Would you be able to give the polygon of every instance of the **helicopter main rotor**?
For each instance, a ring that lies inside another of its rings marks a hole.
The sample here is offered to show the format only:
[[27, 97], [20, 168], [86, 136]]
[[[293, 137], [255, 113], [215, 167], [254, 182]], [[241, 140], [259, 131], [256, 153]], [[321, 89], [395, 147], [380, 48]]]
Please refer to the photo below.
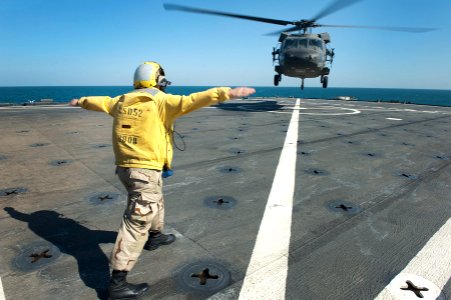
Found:
[[413, 32], [418, 33], [434, 30], [434, 28], [399, 27], [371, 26], [347, 25], [328, 25], [318, 24], [316, 21], [335, 12], [349, 6], [361, 1], [363, 0], [335, 0], [323, 9], [311, 19], [304, 19], [296, 21], [290, 21], [259, 17], [211, 10], [197, 8], [173, 4], [164, 4], [165, 9], [170, 10], [175, 10], [195, 13], [215, 15], [236, 18], [273, 24], [286, 26], [290, 24], [295, 26], [267, 34], [270, 35], [278, 35], [284, 32], [301, 31], [306, 32], [309, 28], [324, 27], [349, 28], [358, 28], [371, 29], [395, 31]]
[[[290, 25], [292, 26], [266, 35], [279, 35], [279, 49], [273, 49], [273, 63], [278, 62], [274, 69], [277, 74], [274, 75], [274, 85], [278, 86], [283, 75], [301, 79], [301, 89], [304, 89], [304, 79], [320, 77], [320, 81], [323, 88], [327, 88], [330, 69], [326, 64], [332, 63], [334, 55], [334, 49], [328, 48], [326, 44], [330, 43], [330, 37], [328, 33], [312, 34], [310, 29], [318, 27], [358, 28], [397, 31], [412, 32], [427, 32], [435, 29], [429, 28], [403, 27], [369, 26], [347, 25], [326, 25], [317, 23], [318, 20], [362, 0], [334, 0], [319, 12], [312, 19], [304, 19], [291, 21], [259, 17], [205, 9], [173, 4], [164, 4], [165, 9], [204, 14], [221, 16], [286, 26]], [[294, 31], [298, 31], [302, 34], [289, 34]]]

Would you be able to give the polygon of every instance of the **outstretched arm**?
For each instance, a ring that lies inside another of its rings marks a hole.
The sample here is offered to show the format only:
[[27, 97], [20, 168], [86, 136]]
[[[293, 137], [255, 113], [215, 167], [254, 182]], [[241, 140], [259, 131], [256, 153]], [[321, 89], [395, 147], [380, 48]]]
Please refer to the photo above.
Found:
[[201, 92], [191, 94], [187, 96], [183, 96], [166, 94], [164, 103], [166, 111], [168, 112], [171, 117], [176, 118], [191, 112], [202, 107], [217, 104], [230, 99], [235, 99], [248, 96], [251, 94], [255, 93], [255, 89], [246, 87], [230, 88], [222, 87], [220, 88], [214, 88]]
[[97, 96], [93, 97], [83, 97], [79, 99], [72, 99], [69, 103], [70, 106], [79, 106], [88, 110], [92, 110], [102, 112], [110, 113], [115, 102], [116, 102], [114, 97], [114, 99], [110, 97], [106, 96]]

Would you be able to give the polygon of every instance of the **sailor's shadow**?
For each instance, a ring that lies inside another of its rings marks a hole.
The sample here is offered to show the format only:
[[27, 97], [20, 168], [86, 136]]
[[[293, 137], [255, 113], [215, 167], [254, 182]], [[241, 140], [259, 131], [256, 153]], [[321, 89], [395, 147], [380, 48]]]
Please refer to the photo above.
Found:
[[112, 231], [91, 230], [85, 227], [73, 219], [67, 218], [60, 214], [54, 211], [44, 210], [38, 211], [28, 214], [18, 211], [11, 207], [7, 207], [3, 209], [12, 217], [18, 220], [28, 223], [28, 227], [36, 234], [59, 248], [61, 252], [72, 256], [77, 260], [79, 276], [83, 281], [86, 286], [96, 290], [99, 299], [106, 299], [106, 293], [109, 281], [109, 262], [107, 257], [99, 246], [100, 243], [114, 243], [118, 232]]

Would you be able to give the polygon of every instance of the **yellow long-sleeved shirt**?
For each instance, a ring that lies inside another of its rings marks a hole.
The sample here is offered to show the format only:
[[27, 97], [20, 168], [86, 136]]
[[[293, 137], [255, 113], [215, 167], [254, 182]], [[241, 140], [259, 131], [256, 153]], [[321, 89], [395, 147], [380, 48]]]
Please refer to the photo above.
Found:
[[112, 136], [116, 165], [124, 167], [143, 168], [161, 170], [165, 167], [171, 168], [172, 156], [172, 138], [173, 126], [175, 119], [199, 108], [215, 104], [229, 99], [228, 94], [229, 88], [213, 88], [206, 91], [192, 94], [188, 96], [183, 96], [167, 94], [156, 89], [138, 90], [113, 98], [102, 96], [80, 98], [78, 104], [85, 109], [106, 112], [114, 118]]

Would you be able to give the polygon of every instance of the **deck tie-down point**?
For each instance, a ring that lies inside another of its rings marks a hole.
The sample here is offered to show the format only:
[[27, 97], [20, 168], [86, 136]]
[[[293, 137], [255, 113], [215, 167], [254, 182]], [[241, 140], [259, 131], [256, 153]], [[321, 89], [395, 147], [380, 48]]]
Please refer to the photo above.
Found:
[[361, 210], [359, 206], [355, 204], [344, 200], [339, 199], [335, 200], [332, 200], [327, 202], [325, 206], [334, 212], [338, 212], [348, 214], [355, 214], [359, 212]]
[[307, 156], [311, 154], [309, 152], [302, 151], [300, 152], [297, 153], [299, 154]]
[[106, 196], [98, 196], [98, 199], [102, 202], [106, 200], [110, 200], [114, 198], [108, 195], [104, 195]]
[[92, 204], [97, 205], [101, 204], [105, 205], [115, 203], [117, 199], [118, 199], [120, 195], [118, 193], [110, 192], [99, 192], [92, 194], [89, 196], [89, 200]]
[[218, 168], [219, 172], [224, 173], [240, 173], [241, 171], [241, 169], [237, 167], [231, 166], [223, 166]]
[[449, 160], [450, 158], [448, 156], [444, 155], [436, 155], [436, 158], [442, 160]]
[[312, 175], [319, 176], [326, 176], [330, 174], [327, 171], [319, 169], [307, 169], [309, 170], [305, 170], [305, 173]]
[[97, 148], [106, 148], [112, 146], [109, 144], [98, 144], [93, 147]]
[[445, 294], [444, 291], [433, 282], [427, 279], [422, 277], [415, 274], [407, 273], [401, 273], [394, 277], [391, 281], [387, 288], [389, 293], [393, 295], [397, 299], [428, 299], [443, 300], [448, 299]]
[[402, 172], [398, 172], [397, 174], [398, 176], [407, 178], [413, 180], [417, 179], [417, 176], [415, 175]]
[[353, 208], [351, 206], [347, 206], [343, 204], [341, 204], [338, 206], [335, 207], [343, 210], [346, 211], [347, 211]]
[[13, 267], [20, 271], [24, 272], [28, 272], [36, 270], [47, 266], [53, 263], [61, 256], [61, 252], [58, 247], [53, 244], [46, 241], [38, 241], [30, 244], [22, 248], [18, 254], [13, 260]]
[[212, 201], [218, 204], [219, 205], [221, 205], [225, 203], [229, 203], [230, 202], [225, 200], [222, 198], [217, 199], [219, 200]]
[[200, 285], [204, 285], [206, 284], [208, 279], [217, 279], [220, 277], [217, 275], [211, 275], [209, 269], [210, 268], [205, 268], [202, 272], [195, 274], [191, 274], [191, 277], [194, 277], [199, 278], [199, 283]]
[[9, 188], [7, 189], [0, 190], [0, 196], [15, 196], [21, 194], [19, 193], [24, 193], [28, 190], [24, 188]]
[[229, 151], [229, 153], [237, 155], [242, 154], [246, 153], [245, 152], [244, 150], [237, 148], [231, 148]]
[[407, 287], [402, 287], [399, 289], [404, 290], [412, 291], [418, 298], [424, 298], [424, 296], [420, 293], [423, 291], [429, 291], [429, 289], [424, 287], [421, 287], [417, 286], [414, 284], [409, 280], [406, 281]]
[[51, 250], [49, 249], [47, 249], [43, 251], [38, 253], [33, 253], [28, 256], [32, 258], [31, 263], [34, 263], [38, 261], [43, 258], [50, 258], [53, 256], [47, 253]]
[[209, 207], [222, 210], [226, 210], [231, 208], [235, 206], [237, 202], [235, 198], [228, 196], [220, 195], [222, 196], [216, 195], [214, 196], [210, 196], [205, 198], [204, 200], [204, 204]]
[[50, 165], [55, 166], [62, 166], [72, 163], [72, 160], [66, 160], [62, 159], [60, 160], [54, 160], [50, 162]]
[[30, 147], [41, 147], [46, 146], [51, 144], [47, 143], [33, 143], [35, 144], [31, 144]]
[[224, 266], [217, 262], [208, 260], [206, 261], [199, 261], [183, 265], [175, 270], [176, 274], [175, 279], [179, 288], [185, 292], [190, 294], [197, 299], [203, 299], [210, 295], [214, 294], [231, 284], [231, 274]]

